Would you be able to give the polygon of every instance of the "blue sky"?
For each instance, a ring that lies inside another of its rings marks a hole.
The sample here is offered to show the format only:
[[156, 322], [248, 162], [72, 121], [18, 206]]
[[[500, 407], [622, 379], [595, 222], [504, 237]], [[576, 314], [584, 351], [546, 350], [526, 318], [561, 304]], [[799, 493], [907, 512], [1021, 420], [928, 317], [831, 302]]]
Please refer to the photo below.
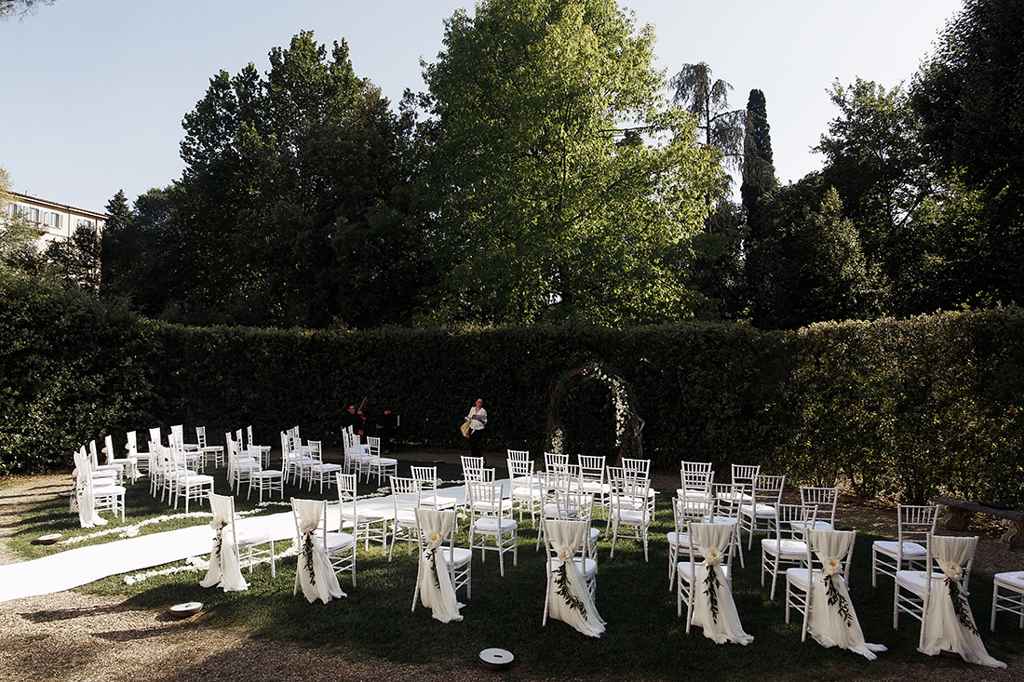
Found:
[[[150, 187], [165, 185], [180, 173], [181, 118], [203, 94], [209, 77], [221, 68], [236, 71], [250, 61], [265, 69], [269, 48], [287, 43], [298, 30], [313, 29], [324, 43], [344, 36], [349, 42], [356, 72], [374, 80], [396, 102], [405, 87], [421, 89], [419, 59], [432, 59], [440, 47], [444, 20], [456, 7], [473, 7], [472, 0], [288, 0], [280, 2], [237, 0], [158, 2], [131, 0], [60, 0], [26, 18], [0, 22], [0, 164], [11, 172], [15, 190], [98, 210], [121, 187], [133, 198]], [[658, 65], [672, 72], [685, 62], [705, 61], [734, 87], [733, 104], [743, 107], [749, 88], [758, 87], [766, 93], [777, 171], [782, 180], [794, 180], [821, 164], [810, 150], [834, 112], [825, 92], [834, 78], [847, 82], [859, 75], [889, 85], [909, 80], [945, 21], [959, 9], [960, 0], [716, 0], [631, 0], [621, 3], [656, 28]]]

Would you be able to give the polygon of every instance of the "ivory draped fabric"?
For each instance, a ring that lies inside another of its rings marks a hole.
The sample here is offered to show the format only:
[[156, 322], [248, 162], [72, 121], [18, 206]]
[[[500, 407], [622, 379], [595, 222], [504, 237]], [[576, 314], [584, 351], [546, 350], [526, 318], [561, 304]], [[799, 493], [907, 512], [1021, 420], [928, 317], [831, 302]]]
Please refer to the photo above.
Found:
[[292, 503], [298, 526], [298, 558], [297, 569], [300, 587], [307, 600], [311, 603], [319, 599], [325, 604], [335, 598], [348, 597], [341, 588], [335, 572], [325, 551], [323, 537], [316, 532], [324, 511], [324, 502], [317, 500], [307, 500], [293, 499]]
[[[877, 658], [876, 653], [888, 650], [884, 645], [866, 643], [850, 596], [842, 568], [857, 534], [850, 531], [813, 530], [809, 532], [811, 549], [824, 568], [820, 574], [814, 576], [813, 592], [810, 597], [809, 631], [813, 638], [826, 648], [837, 647], [850, 650], [872, 661]], [[830, 579], [833, 587], [840, 599], [844, 599], [849, 609], [849, 622], [839, 613], [838, 604], [828, 605], [826, 577]]]
[[415, 512], [420, 531], [425, 539], [426, 547], [420, 554], [417, 578], [420, 599], [423, 606], [431, 609], [433, 618], [443, 623], [463, 620], [459, 610], [465, 606], [458, 602], [449, 570], [449, 565], [443, 550], [455, 524], [455, 511], [441, 511], [420, 507]]
[[980, 638], [966, 596], [960, 595], [962, 612], [970, 626], [962, 622], [956, 612], [950, 587], [950, 582], [958, 583], [962, 576], [962, 567], [972, 558], [978, 538], [931, 536], [931, 554], [941, 567], [942, 577], [933, 577], [920, 636], [919, 651], [928, 655], [936, 655], [945, 650], [957, 653], [967, 662], [995, 668], [1005, 668], [1006, 664], [991, 657]]
[[599, 637], [605, 632], [605, 625], [587, 588], [585, 576], [581, 573], [575, 557], [578, 550], [585, 545], [586, 536], [589, 532], [589, 524], [585, 521], [559, 520], [545, 519], [544, 526], [545, 536], [564, 567], [569, 594], [576, 604], [582, 604], [582, 613], [571, 605], [565, 596], [559, 594], [556, 582], [562, 570], [561, 566], [551, 570], [553, 560], [548, 558], [548, 587], [550, 598], [548, 604], [548, 614], [551, 618], [560, 620], [570, 625], [583, 634], [592, 637]]
[[[750, 644], [754, 638], [743, 630], [731, 592], [731, 583], [724, 573], [721, 562], [730, 550], [731, 535], [735, 527], [728, 524], [690, 524], [691, 541], [705, 558], [703, 563], [695, 566], [691, 586], [693, 601], [693, 622], [702, 627], [705, 636], [719, 644], [732, 642], [744, 645]], [[718, 610], [717, 619], [713, 613], [708, 592], [711, 588], [704, 583], [709, 571], [713, 571], [718, 579], [714, 588]]]
[[104, 526], [108, 523], [95, 511], [92, 490], [93, 490], [92, 471], [89, 458], [84, 452], [80, 452], [74, 456], [76, 467], [76, 488], [74, 498], [77, 502], [80, 524], [82, 528], [91, 528], [95, 526]]
[[238, 550], [232, 539], [233, 515], [232, 498], [214, 494], [209, 497], [213, 518], [210, 524], [215, 533], [211, 550], [208, 569], [206, 575], [200, 583], [202, 587], [220, 586], [224, 591], [245, 591], [249, 587], [241, 572]]

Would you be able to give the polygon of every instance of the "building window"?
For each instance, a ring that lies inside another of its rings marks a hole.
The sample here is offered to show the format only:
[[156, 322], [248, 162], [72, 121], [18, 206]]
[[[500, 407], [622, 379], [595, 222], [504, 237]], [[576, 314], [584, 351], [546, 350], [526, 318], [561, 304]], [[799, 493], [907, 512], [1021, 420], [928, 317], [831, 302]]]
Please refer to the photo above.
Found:
[[92, 220], [82, 218], [78, 218], [76, 224], [76, 228], [82, 228], [93, 229], [94, 225]]
[[38, 208], [32, 207], [28, 207], [27, 212], [27, 219], [30, 223], [38, 225], [40, 222], [40, 213]]

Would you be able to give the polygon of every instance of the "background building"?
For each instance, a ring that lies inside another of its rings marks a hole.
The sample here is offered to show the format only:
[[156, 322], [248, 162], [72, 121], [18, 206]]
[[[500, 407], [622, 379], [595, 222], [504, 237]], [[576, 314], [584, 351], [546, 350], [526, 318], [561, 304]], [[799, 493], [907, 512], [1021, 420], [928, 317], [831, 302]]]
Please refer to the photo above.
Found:
[[12, 192], [10, 202], [5, 208], [8, 218], [21, 217], [39, 230], [40, 234], [37, 246], [44, 250], [49, 242], [69, 238], [80, 225], [95, 230], [99, 236], [108, 218], [106, 214], [59, 203], [29, 195]]

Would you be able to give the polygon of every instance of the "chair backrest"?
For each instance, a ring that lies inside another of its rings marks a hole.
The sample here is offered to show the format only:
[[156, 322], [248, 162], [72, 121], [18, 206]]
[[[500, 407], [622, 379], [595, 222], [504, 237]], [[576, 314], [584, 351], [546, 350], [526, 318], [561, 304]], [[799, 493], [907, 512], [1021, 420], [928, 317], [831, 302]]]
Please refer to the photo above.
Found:
[[253, 427], [251, 424], [246, 426], [246, 434], [248, 443], [251, 448], [254, 444]]
[[417, 481], [420, 487], [421, 491], [429, 491], [436, 500], [436, 492], [438, 485], [437, 466], [411, 466], [411, 478]]
[[685, 529], [689, 536], [688, 550], [691, 567], [691, 576], [695, 574], [696, 567], [695, 556], [707, 556], [706, 550], [714, 549], [718, 551], [725, 567], [731, 567], [733, 553], [730, 549], [737, 526], [733, 524], [721, 524], [697, 522], [690, 522]]
[[109, 464], [115, 457], [115, 455], [113, 443], [113, 439], [111, 435], [106, 435], [104, 438], [104, 446], [106, 462]]
[[390, 476], [391, 491], [393, 499], [396, 516], [399, 509], [412, 509], [420, 506], [421, 490], [419, 482], [415, 478]]
[[651, 459], [622, 458], [622, 467], [627, 477], [632, 474], [646, 478], [649, 478]]
[[374, 436], [368, 436], [366, 439], [369, 449], [371, 456], [379, 457], [381, 454], [381, 438]]
[[712, 462], [681, 461], [680, 464], [681, 477], [689, 473], [698, 474], [702, 474], [713, 473], [713, 466]]
[[511, 460], [519, 462], [532, 462], [529, 451], [525, 450], [521, 450], [507, 449], [507, 460]]
[[200, 449], [207, 447], [206, 429], [205, 426], [197, 426], [196, 430], [197, 443]]
[[690, 522], [700, 522], [711, 512], [710, 503], [708, 500], [700, 498], [684, 497], [674, 497], [672, 501], [674, 526], [677, 532], [687, 532], [687, 527]]
[[712, 471], [708, 471], [698, 472], [681, 470], [681, 489], [685, 491], [690, 491], [703, 493], [705, 497], [710, 498], [714, 475]]
[[733, 483], [713, 483], [711, 487], [712, 493], [711, 501], [714, 509], [713, 515], [738, 519], [743, 504], [749, 504], [743, 496], [751, 494], [752, 488], [751, 484]]
[[606, 463], [604, 456], [590, 456], [578, 455], [578, 461], [579, 471], [581, 480], [600, 483], [605, 483]]
[[94, 439], [89, 442], [89, 452], [90, 462], [91, 466], [95, 468], [99, 464], [98, 459], [98, 454], [96, 442]]
[[495, 479], [496, 472], [495, 468], [468, 468], [464, 469], [464, 480], [467, 482], [493, 482]]
[[464, 480], [478, 480], [479, 476], [478, 471], [484, 468], [484, 457], [461, 456], [461, 462], [463, 477]]
[[517, 460], [510, 458], [506, 460], [510, 479], [531, 478], [534, 473], [534, 462], [531, 460]]
[[347, 474], [338, 472], [336, 475], [336, 484], [338, 492], [340, 517], [343, 526], [346, 518], [345, 508], [347, 504], [351, 506], [351, 515], [347, 517], [351, 519], [353, 526], [353, 535], [358, 527], [357, 498], [358, 500], [357, 481], [357, 474]]
[[960, 582], [963, 587], [968, 580], [971, 571], [979, 537], [964, 537], [942, 536], [932, 534], [929, 538], [927, 544], [927, 585], [934, 585], [931, 578], [937, 563], [941, 566], [956, 565], [960, 568]]
[[470, 510], [472, 514], [487, 517], [497, 517], [506, 516], [506, 511], [511, 515], [511, 509], [505, 509], [501, 486], [492, 482], [478, 481], [470, 481], [466, 483], [467, 491], [467, 499], [470, 504]]
[[450, 518], [450, 529], [440, 540], [438, 546], [448, 544], [453, 556], [455, 534], [457, 533], [458, 519], [455, 510], [437, 510], [425, 507], [419, 507], [415, 508], [416, 533], [419, 552], [421, 556], [430, 543], [430, 539], [426, 537], [424, 527], [428, 525], [428, 517], [438, 518], [438, 523], [433, 524], [437, 527], [444, 527], [444, 522], [440, 520], [446, 516]]
[[803, 541], [806, 537], [808, 528], [816, 522], [816, 508], [793, 504], [780, 504], [776, 507], [777, 519], [775, 526], [776, 541], [780, 542], [786, 539], [790, 539]]
[[[808, 567], [817, 567], [823, 570], [827, 569], [822, 560], [822, 555], [831, 556], [839, 561], [839, 573], [848, 581], [857, 531], [812, 530], [807, 533], [806, 543], [807, 551], [805, 560]], [[816, 571], [812, 571], [810, 577], [811, 584], [822, 578]]]
[[935, 531], [938, 514], [938, 505], [904, 505], [900, 504], [897, 509], [898, 521], [898, 533], [899, 547], [901, 551], [903, 542], [917, 542], [921, 544], [926, 544]]
[[560, 559], [559, 553], [553, 546], [551, 541], [555, 533], [552, 529], [558, 525], [567, 530], [569, 534], [575, 535], [579, 540], [576, 547], [569, 549], [574, 555], [585, 551], [589, 540], [588, 530], [590, 522], [584, 519], [555, 519], [543, 518], [541, 522], [544, 527], [544, 539], [547, 558], [548, 562]]
[[310, 440], [306, 442], [309, 449], [309, 456], [313, 458], [316, 462], [323, 463], [322, 450], [322, 442], [317, 440]]
[[608, 467], [613, 506], [617, 512], [627, 510], [633, 511], [648, 509], [652, 506], [652, 499], [649, 494], [650, 486], [650, 479], [636, 475], [632, 471], [614, 467]]
[[545, 452], [544, 454], [545, 470], [549, 469], [568, 466], [569, 462], [569, 455], [560, 453], [555, 453]]
[[136, 431], [129, 431], [126, 435], [126, 449], [131, 457], [138, 453], [137, 439], [137, 435]]
[[786, 475], [771, 475], [759, 474], [756, 479], [753, 490], [753, 497], [756, 503], [772, 505], [780, 504], [785, 483]]
[[240, 427], [235, 432], [235, 439], [238, 445], [239, 449], [243, 449], [245, 447], [245, 443], [243, 435], [243, 431]]
[[834, 524], [838, 497], [838, 487], [800, 487], [802, 505], [815, 508], [817, 521]]
[[296, 535], [298, 542], [297, 546], [301, 549], [303, 545], [302, 538], [301, 524], [300, 524], [298, 507], [315, 504], [319, 504], [321, 508], [316, 529], [323, 530], [321, 537], [324, 549], [326, 552], [328, 543], [328, 502], [325, 500], [307, 500], [295, 498], [291, 498], [292, 509], [296, 530]]
[[740, 484], [745, 484], [753, 488], [760, 471], [760, 465], [751, 465], [731, 464], [731, 479], [733, 483]]
[[560, 492], [568, 492], [574, 488], [578, 489], [579, 477], [574, 475], [567, 467], [562, 467], [556, 466], [545, 471], [544, 477], [547, 490], [551, 492], [553, 496]]
[[161, 431], [160, 427], [148, 428], [149, 434], [149, 441], [157, 444], [158, 445], [162, 445]]

